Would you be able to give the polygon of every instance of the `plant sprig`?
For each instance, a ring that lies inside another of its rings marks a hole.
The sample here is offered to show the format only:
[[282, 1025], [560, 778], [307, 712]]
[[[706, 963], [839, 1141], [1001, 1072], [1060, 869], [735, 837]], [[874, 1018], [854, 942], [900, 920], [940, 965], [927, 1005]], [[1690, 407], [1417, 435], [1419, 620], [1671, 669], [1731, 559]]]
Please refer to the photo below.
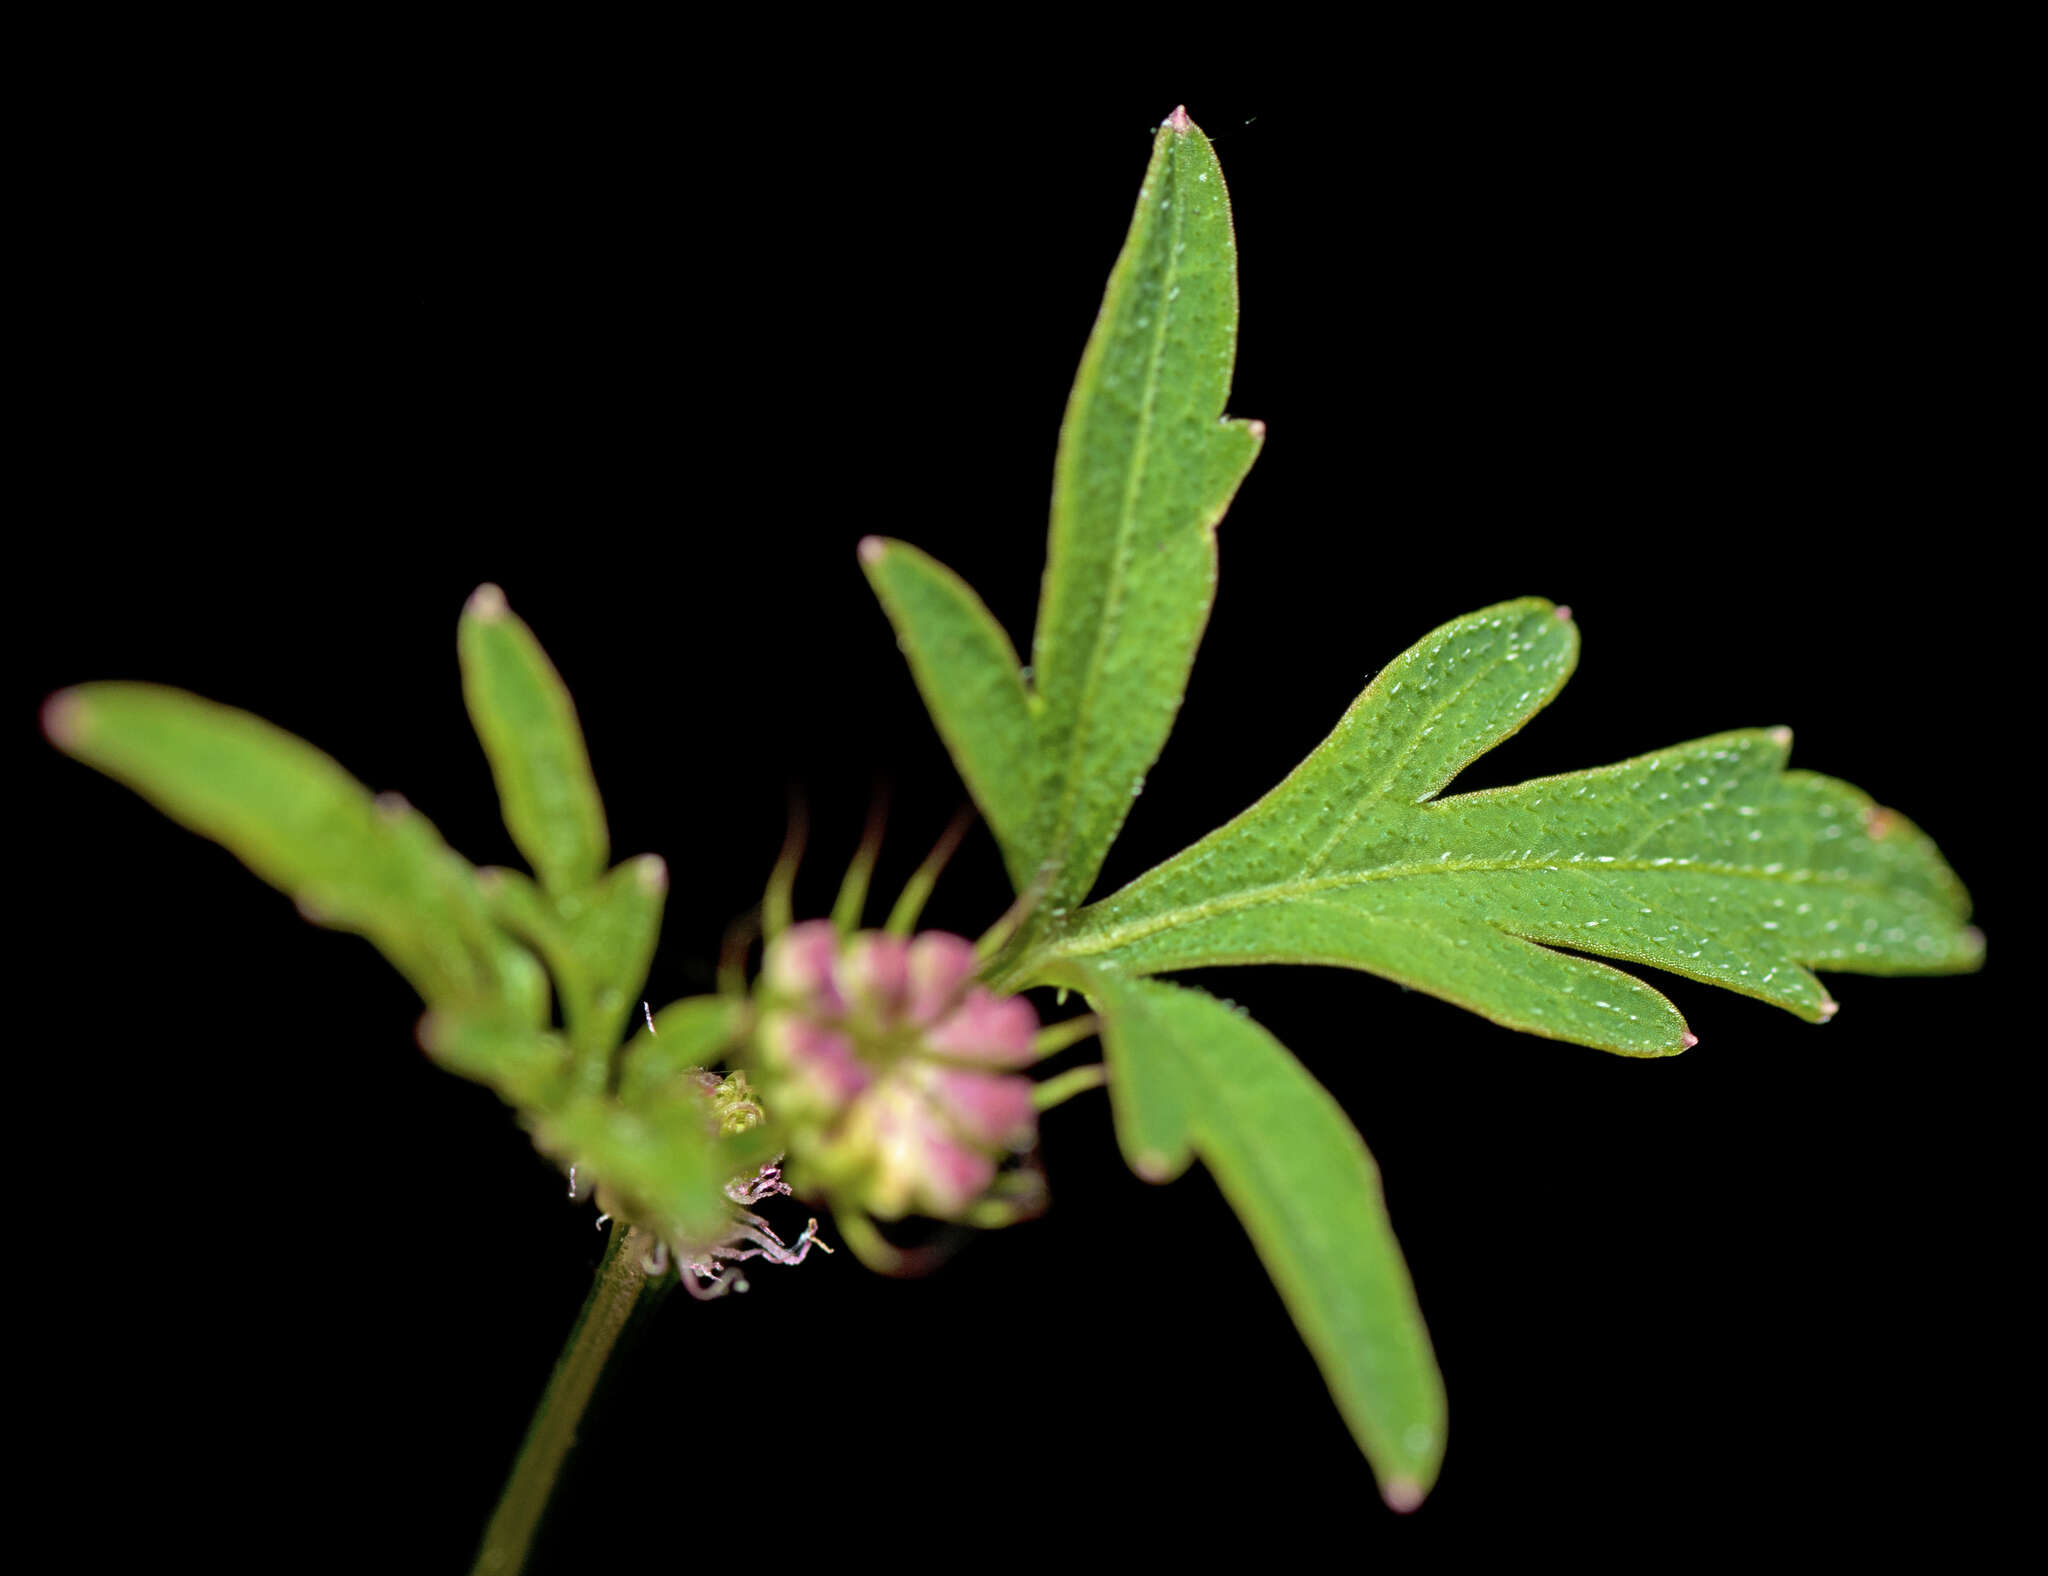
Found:
[[[1060, 430], [1048, 550], [1030, 666], [967, 584], [914, 546], [868, 537], [858, 551], [940, 734], [999, 845], [1018, 900], [978, 958], [956, 937], [856, 936], [873, 850], [858, 858], [830, 924], [793, 928], [786, 859], [763, 910], [807, 1005], [767, 987], [789, 1062], [841, 1050], [838, 983], [862, 979], [893, 1049], [940, 1023], [965, 1036], [1009, 1012], [1002, 1035], [971, 1044], [1011, 1072], [1086, 1028], [1057, 1025], [1034, 1042], [1002, 994], [1044, 985], [1083, 994], [1099, 1020], [1119, 1144], [1138, 1175], [1165, 1182], [1201, 1159], [1246, 1227], [1391, 1505], [1411, 1509], [1434, 1483], [1446, 1443], [1444, 1390], [1368, 1152], [1343, 1111], [1276, 1039], [1225, 1002], [1148, 976], [1223, 963], [1322, 962], [1420, 988], [1513, 1029], [1633, 1056], [1671, 1055], [1696, 1043], [1674, 1003], [1591, 953], [1743, 992], [1821, 1022], [1836, 1006], [1814, 972], [1945, 973], [1975, 968], [1984, 952], [1962, 888], [1928, 837], [1846, 784], [1786, 766], [1791, 734], [1779, 725], [1720, 734], [1619, 763], [1472, 794], [1446, 794], [1460, 771], [1548, 705], [1576, 665], [1580, 636], [1568, 610], [1534, 597], [1497, 604], [1440, 626], [1384, 668], [1304, 763], [1244, 814], [1116, 892], [1094, 896], [1099, 869], [1173, 727], [1215, 591], [1217, 525], [1261, 447], [1263, 426], [1224, 414], [1237, 338], [1236, 258], [1228, 196], [1210, 141], [1179, 109], [1162, 125]], [[426, 1003], [419, 1040], [445, 1067], [497, 1089], [558, 1164], [598, 1180], [600, 1204], [660, 1244], [715, 1244], [772, 1173], [787, 1134], [717, 1063], [760, 1059], [765, 1036], [736, 956], [717, 995], [670, 1004], [627, 1038], [667, 899], [667, 866], [651, 854], [611, 867], [607, 824], [572, 701], [533, 634], [488, 585], [473, 595], [458, 626], [464, 690], [514, 841], [535, 873], [473, 868], [403, 799], [374, 795], [323, 753], [251, 715], [155, 685], [88, 684], [53, 697], [44, 716], [52, 740], [232, 852], [318, 923], [366, 936]], [[948, 1078], [977, 1098], [1042, 1107], [1101, 1081], [1087, 1068], [1029, 1089], [963, 1066], [928, 1042], [888, 1097]], [[913, 1021], [889, 972], [949, 956], [962, 977]], [[1016, 1218], [1028, 1187], [972, 1198], [947, 1217], [981, 1223]], [[897, 1262], [862, 1214], [841, 1223], [871, 1262]], [[930, 876], [922, 871], [887, 930], [907, 933]]]

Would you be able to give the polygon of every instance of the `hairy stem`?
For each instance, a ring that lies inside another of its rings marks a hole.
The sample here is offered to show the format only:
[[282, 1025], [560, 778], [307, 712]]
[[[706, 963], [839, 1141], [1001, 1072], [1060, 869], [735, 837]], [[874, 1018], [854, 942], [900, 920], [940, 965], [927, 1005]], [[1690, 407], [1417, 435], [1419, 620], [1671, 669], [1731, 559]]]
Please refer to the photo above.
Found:
[[524, 1565], [563, 1464], [576, 1439], [577, 1428], [614, 1349], [636, 1311], [652, 1303], [645, 1261], [655, 1242], [641, 1230], [615, 1224], [595, 1282], [565, 1346], [533, 1418], [500, 1501], [485, 1532], [471, 1576], [514, 1576]]

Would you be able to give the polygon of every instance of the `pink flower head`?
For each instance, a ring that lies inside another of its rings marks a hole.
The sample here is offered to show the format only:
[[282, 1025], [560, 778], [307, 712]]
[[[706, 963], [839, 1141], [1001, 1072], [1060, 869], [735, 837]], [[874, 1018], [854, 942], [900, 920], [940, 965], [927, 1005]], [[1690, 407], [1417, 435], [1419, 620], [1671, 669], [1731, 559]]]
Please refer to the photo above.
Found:
[[990, 1188], [1005, 1154], [1029, 1149], [1037, 1138], [1033, 1084], [1012, 1072], [1034, 1061], [1038, 1020], [1026, 1000], [996, 995], [976, 980], [973, 944], [955, 935], [931, 931], [909, 939], [868, 931], [842, 940], [827, 921], [794, 925], [770, 943], [762, 964], [755, 1043], [766, 1105], [792, 1128], [792, 1160], [851, 1190], [860, 1206], [887, 1219], [914, 1212], [956, 1219]]

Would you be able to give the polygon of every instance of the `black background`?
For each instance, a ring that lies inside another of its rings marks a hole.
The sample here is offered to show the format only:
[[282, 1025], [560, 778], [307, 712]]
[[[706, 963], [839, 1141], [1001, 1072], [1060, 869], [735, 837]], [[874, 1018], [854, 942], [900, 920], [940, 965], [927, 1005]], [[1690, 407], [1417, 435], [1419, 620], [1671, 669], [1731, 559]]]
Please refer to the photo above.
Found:
[[[1489, 1539], [1789, 1527], [1802, 1537], [1976, 1535], [2003, 1499], [1991, 1435], [2010, 1394], [2007, 1153], [1989, 1124], [2027, 1050], [1993, 1003], [2014, 938], [1999, 884], [2028, 836], [1987, 802], [2033, 700], [1997, 676], [2018, 607], [2008, 374], [2012, 200], [1995, 169], [2009, 117], [1966, 53], [1683, 79], [1656, 56], [1508, 90], [1452, 53], [1378, 64], [1351, 91], [1119, 69], [1023, 100], [986, 84], [670, 81], [618, 53], [403, 83], [279, 56], [262, 71], [91, 97], [39, 149], [33, 504], [17, 733], [47, 689], [89, 677], [153, 678], [253, 709], [318, 742], [373, 787], [400, 789], [478, 863], [514, 861], [458, 690], [452, 633], [463, 597], [493, 578], [546, 642], [579, 700], [619, 855], [660, 851], [675, 877], [651, 999], [705, 990], [724, 923], [757, 900], [794, 783], [816, 818], [799, 909], [826, 907], [877, 776], [894, 785], [884, 902], [961, 797], [853, 556], [862, 534], [904, 535], [959, 569], [1027, 641], [1059, 413], [1159, 119], [1181, 98], [1217, 141], [1239, 227], [1243, 327], [1232, 411], [1268, 422], [1268, 445], [1221, 530], [1221, 590], [1180, 723], [1104, 873], [1107, 890], [1238, 811], [1312, 747], [1372, 672], [1437, 621], [1528, 592], [1572, 603], [1586, 638], [1580, 675], [1548, 713], [1460, 779], [1473, 788], [1609, 760], [1729, 726], [1792, 724], [1796, 760], [1864, 785], [1935, 833], [1976, 894], [1995, 962], [1976, 980], [1833, 979], [1843, 1012], [1825, 1028], [1704, 986], [1662, 979], [1701, 1039], [1690, 1055], [1647, 1064], [1514, 1035], [1365, 975], [1267, 967], [1200, 978], [1250, 1007], [1337, 1094], [1373, 1148], [1451, 1389], [1452, 1444], [1439, 1489], [1415, 1517], [1386, 1514], [1279, 1301], [1207, 1177], [1151, 1189], [1122, 1171], [1100, 1095], [1045, 1120], [1051, 1215], [972, 1244], [930, 1281], [887, 1282], [843, 1255], [755, 1275], [750, 1296], [664, 1307], [591, 1422], [539, 1568], [578, 1569], [580, 1549], [671, 1558], [1054, 1555], [1091, 1535], [1195, 1549], [1226, 1533], [1423, 1552]], [[361, 941], [312, 929], [230, 860], [36, 742], [24, 771], [44, 804], [34, 993], [59, 1013], [27, 1054], [55, 1112], [21, 1244], [64, 1402], [39, 1416], [50, 1478], [105, 1508], [73, 1533], [105, 1551], [167, 1539], [259, 1563], [461, 1569], [603, 1244], [494, 1096], [438, 1072], [410, 1042], [417, 1002]], [[978, 830], [933, 899], [928, 922], [976, 934], [1008, 900], [992, 845]]]

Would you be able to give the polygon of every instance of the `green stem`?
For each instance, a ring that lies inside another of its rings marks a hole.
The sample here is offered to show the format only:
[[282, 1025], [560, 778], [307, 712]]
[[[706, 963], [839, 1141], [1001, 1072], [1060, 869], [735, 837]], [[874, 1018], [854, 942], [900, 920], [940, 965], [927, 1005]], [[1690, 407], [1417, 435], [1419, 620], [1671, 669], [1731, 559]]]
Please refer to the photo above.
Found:
[[471, 1576], [512, 1576], [523, 1567], [565, 1459], [575, 1442], [577, 1429], [610, 1356], [637, 1309], [647, 1306], [648, 1277], [643, 1265], [655, 1242], [639, 1229], [614, 1226], [595, 1282], [564, 1348], [531, 1423], [498, 1506], [485, 1532]]

